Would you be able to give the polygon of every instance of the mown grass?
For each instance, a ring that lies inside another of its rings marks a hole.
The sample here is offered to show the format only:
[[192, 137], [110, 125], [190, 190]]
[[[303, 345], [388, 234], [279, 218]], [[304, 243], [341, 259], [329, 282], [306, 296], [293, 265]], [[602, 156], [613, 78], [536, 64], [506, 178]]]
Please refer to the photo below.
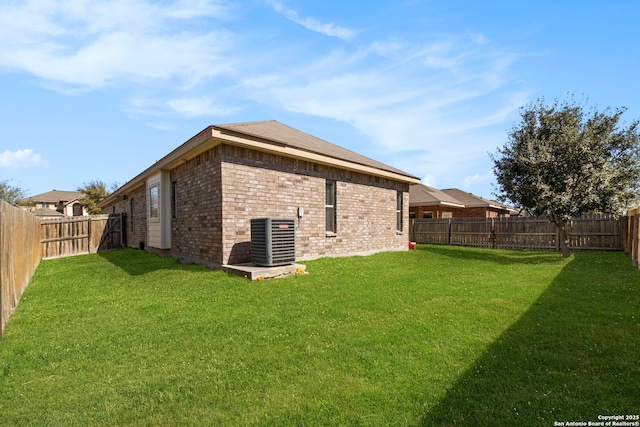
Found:
[[254, 282], [131, 249], [42, 262], [0, 341], [0, 425], [40, 425], [45, 426], [124, 425], [553, 425], [553, 421], [596, 420], [598, 414], [638, 412], [640, 371], [637, 361], [640, 353], [640, 274], [621, 253], [580, 252], [565, 261], [557, 253], [486, 250], [467, 248], [420, 246], [418, 251], [379, 254], [369, 257], [324, 259], [306, 263], [310, 275]]

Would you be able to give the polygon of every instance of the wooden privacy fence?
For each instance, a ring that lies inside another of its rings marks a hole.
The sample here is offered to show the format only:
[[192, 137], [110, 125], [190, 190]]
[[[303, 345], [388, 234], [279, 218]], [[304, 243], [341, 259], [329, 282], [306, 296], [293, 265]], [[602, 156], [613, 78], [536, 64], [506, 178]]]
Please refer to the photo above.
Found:
[[[412, 220], [410, 224], [410, 239], [418, 243], [469, 246], [489, 248], [559, 250], [560, 241], [556, 226], [545, 218], [509, 217], [511, 218], [461, 218]], [[623, 250], [623, 238], [622, 233], [624, 220], [602, 215], [593, 215], [574, 219], [569, 222], [567, 228], [570, 249], [613, 250]]]
[[0, 201], [0, 335], [1, 335], [22, 294], [27, 286], [41, 259], [40, 248], [40, 236], [39, 231], [40, 219], [21, 209], [12, 206], [4, 201]]
[[86, 217], [74, 217], [43, 220], [41, 226], [41, 243], [42, 259], [49, 259], [97, 252], [103, 250], [118, 248], [124, 246], [126, 237], [124, 233], [126, 227], [122, 227], [123, 222], [121, 213], [112, 215], [97, 215]]
[[90, 253], [126, 246], [125, 221], [121, 214], [42, 220], [27, 211], [10, 205], [0, 200], [0, 336], [41, 260]]
[[640, 206], [638, 208], [628, 211], [623, 224], [623, 242], [624, 250], [627, 255], [632, 261], [635, 267], [640, 267]]

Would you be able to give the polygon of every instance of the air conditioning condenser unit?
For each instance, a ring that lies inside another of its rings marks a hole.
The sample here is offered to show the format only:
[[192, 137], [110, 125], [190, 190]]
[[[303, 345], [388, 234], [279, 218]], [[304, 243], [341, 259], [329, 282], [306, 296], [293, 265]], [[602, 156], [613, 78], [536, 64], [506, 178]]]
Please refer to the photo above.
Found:
[[251, 220], [251, 262], [260, 266], [274, 266], [291, 264], [295, 263], [295, 220], [288, 218], [255, 218]]

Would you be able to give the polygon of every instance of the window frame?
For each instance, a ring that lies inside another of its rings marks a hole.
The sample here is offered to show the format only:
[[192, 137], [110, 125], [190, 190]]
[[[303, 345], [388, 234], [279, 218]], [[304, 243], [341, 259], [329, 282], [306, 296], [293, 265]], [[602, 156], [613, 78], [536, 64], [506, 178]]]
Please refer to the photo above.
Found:
[[160, 192], [160, 188], [159, 183], [155, 183], [149, 187], [149, 220], [160, 220], [160, 206], [159, 202]]
[[404, 193], [401, 191], [397, 191], [396, 194], [396, 233], [403, 233], [404, 220], [403, 213], [404, 197]]
[[132, 232], [135, 231], [135, 205], [134, 198], [131, 198], [130, 201], [130, 227]]
[[171, 218], [175, 220], [178, 216], [177, 194], [177, 181], [172, 181], [171, 184]]
[[337, 232], [337, 181], [327, 179], [325, 182], [325, 235], [330, 236], [335, 235]]

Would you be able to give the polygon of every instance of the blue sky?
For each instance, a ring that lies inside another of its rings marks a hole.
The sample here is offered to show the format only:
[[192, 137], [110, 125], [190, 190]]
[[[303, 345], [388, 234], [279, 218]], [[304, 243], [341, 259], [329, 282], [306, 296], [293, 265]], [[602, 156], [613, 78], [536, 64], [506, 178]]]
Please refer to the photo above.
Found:
[[538, 99], [564, 99], [570, 92], [599, 108], [627, 106], [626, 122], [640, 118], [640, 58], [639, 1], [539, 0], [526, 1], [376, 1], [367, 2], [279, 0], [218, 1], [212, 0], [66, 0], [1, 0], [0, 5], [0, 136], [0, 178], [32, 195], [55, 189], [72, 191], [92, 180], [123, 184], [208, 125], [273, 119], [423, 178], [423, 183], [442, 189], [455, 187], [492, 199], [494, 177], [489, 155], [506, 142], [507, 131], [518, 122], [518, 108]]

